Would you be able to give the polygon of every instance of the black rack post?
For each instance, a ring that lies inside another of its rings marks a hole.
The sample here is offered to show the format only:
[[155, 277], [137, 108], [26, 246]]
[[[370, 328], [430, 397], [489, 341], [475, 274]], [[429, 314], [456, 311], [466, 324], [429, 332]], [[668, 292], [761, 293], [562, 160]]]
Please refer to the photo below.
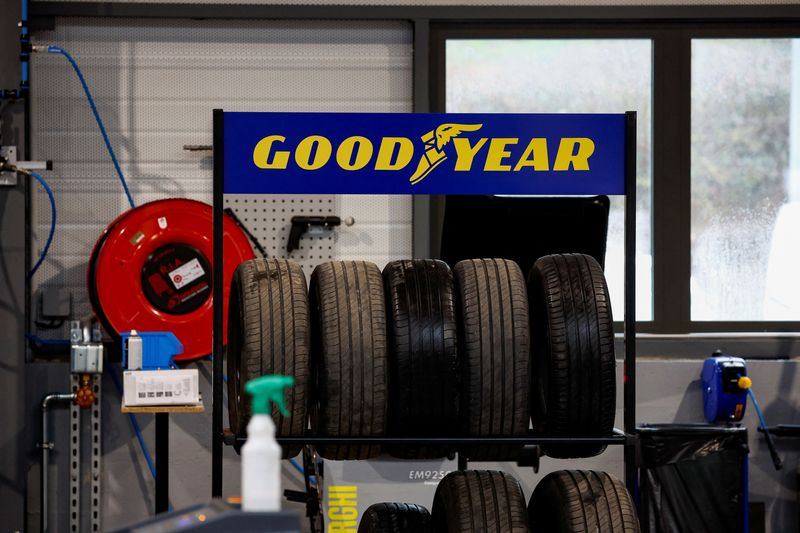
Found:
[[223, 419], [222, 406], [223, 402], [222, 385], [223, 335], [223, 239], [223, 187], [224, 165], [223, 153], [224, 137], [224, 120], [223, 109], [213, 109], [213, 279], [213, 316], [212, 399], [212, 497], [222, 497], [222, 475]]
[[624, 243], [625, 248], [624, 295], [625, 308], [624, 315], [624, 381], [623, 406], [624, 430], [629, 440], [624, 447], [625, 482], [630, 494], [635, 494], [637, 478], [636, 463], [636, 447], [635, 443], [636, 425], [635, 407], [636, 403], [636, 291], [636, 147], [637, 112], [630, 111], [625, 114], [625, 220]]
[[155, 468], [156, 472], [155, 489], [155, 510], [156, 514], [169, 511], [169, 414], [165, 412], [159, 412], [155, 414]]

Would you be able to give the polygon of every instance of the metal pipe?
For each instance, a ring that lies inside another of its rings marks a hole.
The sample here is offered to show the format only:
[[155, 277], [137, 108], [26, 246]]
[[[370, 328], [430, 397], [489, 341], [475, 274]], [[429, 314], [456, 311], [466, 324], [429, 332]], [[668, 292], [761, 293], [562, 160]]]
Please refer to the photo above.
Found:
[[48, 529], [48, 479], [49, 457], [50, 450], [54, 447], [53, 443], [49, 441], [48, 422], [48, 409], [51, 403], [70, 402], [75, 400], [76, 393], [57, 393], [46, 395], [42, 401], [42, 441], [40, 445], [42, 451], [41, 464], [41, 487], [40, 510], [41, 533], [47, 533]]

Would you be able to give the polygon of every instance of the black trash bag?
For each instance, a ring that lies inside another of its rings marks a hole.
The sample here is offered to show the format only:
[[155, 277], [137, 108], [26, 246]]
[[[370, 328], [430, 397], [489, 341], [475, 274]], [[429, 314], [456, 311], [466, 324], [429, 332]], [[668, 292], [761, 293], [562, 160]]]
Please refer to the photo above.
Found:
[[745, 531], [746, 482], [745, 463], [748, 452], [746, 427], [723, 427], [698, 424], [694, 425], [649, 425], [638, 428], [641, 449], [640, 462], [640, 521], [642, 531], [652, 533], [736, 533]]

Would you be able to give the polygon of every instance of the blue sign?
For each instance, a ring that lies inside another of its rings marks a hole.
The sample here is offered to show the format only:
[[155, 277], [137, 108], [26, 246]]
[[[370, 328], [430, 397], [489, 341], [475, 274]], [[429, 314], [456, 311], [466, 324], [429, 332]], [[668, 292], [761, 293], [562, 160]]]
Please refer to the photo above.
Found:
[[224, 113], [224, 194], [448, 194], [569, 195], [624, 195], [625, 114], [379, 114], [357, 113], [242, 113]]

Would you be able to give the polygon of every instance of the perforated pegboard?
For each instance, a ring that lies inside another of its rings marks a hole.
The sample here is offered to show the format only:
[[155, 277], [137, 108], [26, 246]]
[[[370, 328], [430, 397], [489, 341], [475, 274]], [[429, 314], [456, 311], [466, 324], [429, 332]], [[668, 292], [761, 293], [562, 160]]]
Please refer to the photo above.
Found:
[[[226, 195], [224, 205], [232, 209], [247, 228], [259, 241], [265, 249], [269, 257], [292, 259], [301, 265], [308, 281], [315, 266], [325, 261], [351, 259], [366, 260], [374, 262], [382, 269], [388, 261], [412, 257], [412, 237], [411, 198], [407, 196], [359, 195], [248, 195], [232, 194]], [[292, 216], [339, 216], [343, 221], [349, 217], [355, 222], [350, 226], [343, 224], [318, 236], [306, 234], [300, 239], [300, 247], [289, 254], [287, 250]]]

